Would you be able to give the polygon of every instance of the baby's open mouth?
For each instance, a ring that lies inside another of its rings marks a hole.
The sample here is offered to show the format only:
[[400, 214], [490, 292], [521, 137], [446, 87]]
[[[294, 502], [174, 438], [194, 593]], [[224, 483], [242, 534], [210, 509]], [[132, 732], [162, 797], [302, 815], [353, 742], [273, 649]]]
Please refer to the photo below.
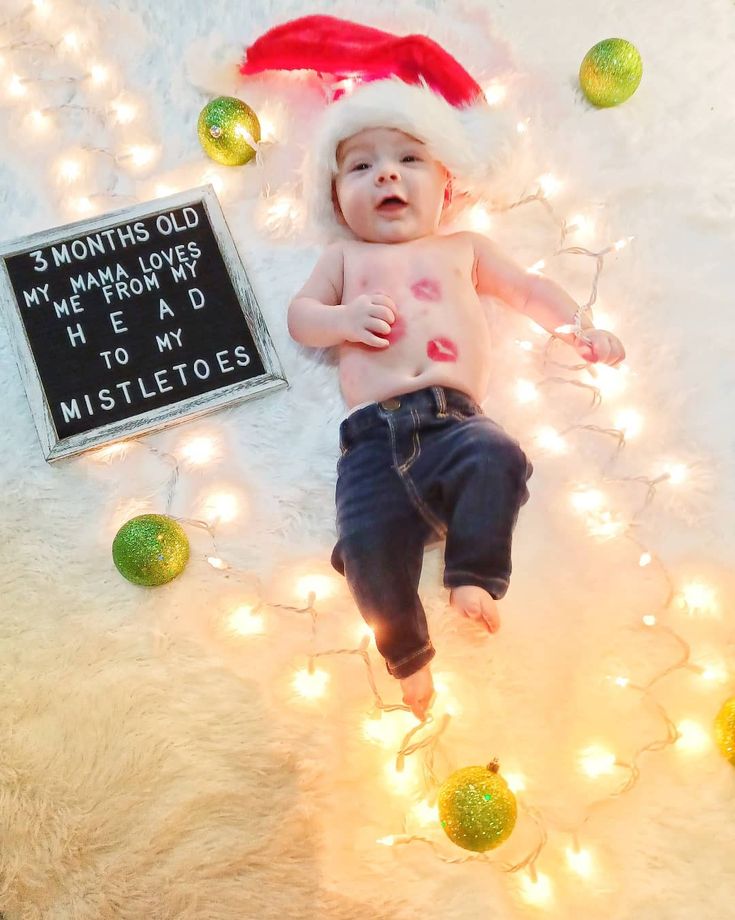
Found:
[[407, 202], [397, 195], [390, 195], [383, 198], [377, 207], [377, 210], [381, 212], [396, 212], [401, 210], [407, 206]]

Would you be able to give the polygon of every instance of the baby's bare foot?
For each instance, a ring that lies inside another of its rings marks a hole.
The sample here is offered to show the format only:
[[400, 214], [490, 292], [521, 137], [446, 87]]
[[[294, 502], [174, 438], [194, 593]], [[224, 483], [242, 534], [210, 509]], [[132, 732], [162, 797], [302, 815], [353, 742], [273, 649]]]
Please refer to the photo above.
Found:
[[500, 628], [500, 619], [496, 602], [490, 594], [480, 587], [470, 585], [457, 587], [451, 590], [450, 597], [450, 604], [457, 609], [465, 616], [480, 623], [492, 634]]
[[409, 706], [418, 719], [423, 720], [434, 696], [434, 688], [430, 669], [428, 664], [408, 677], [400, 680], [403, 693], [403, 702]]

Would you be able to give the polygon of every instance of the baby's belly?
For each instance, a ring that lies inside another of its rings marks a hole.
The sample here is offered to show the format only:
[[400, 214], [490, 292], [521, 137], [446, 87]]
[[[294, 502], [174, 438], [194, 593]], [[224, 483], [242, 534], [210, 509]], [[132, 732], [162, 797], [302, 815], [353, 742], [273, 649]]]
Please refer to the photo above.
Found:
[[346, 403], [350, 407], [366, 402], [377, 401], [432, 385], [448, 386], [463, 391], [480, 403], [485, 398], [489, 375], [490, 333], [480, 304], [469, 309], [467, 313], [438, 305], [439, 309], [426, 318], [417, 318], [408, 310], [400, 314], [392, 329], [389, 347], [380, 349], [360, 344], [344, 343], [340, 348], [340, 384]]

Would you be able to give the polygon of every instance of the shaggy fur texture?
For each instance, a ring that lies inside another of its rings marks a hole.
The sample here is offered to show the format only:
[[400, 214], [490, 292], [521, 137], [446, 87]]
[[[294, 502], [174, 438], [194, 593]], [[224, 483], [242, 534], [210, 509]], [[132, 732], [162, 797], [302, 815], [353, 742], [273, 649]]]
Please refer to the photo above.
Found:
[[[158, 182], [190, 188], [212, 171], [225, 182], [220, 198], [291, 384], [290, 390], [152, 436], [106, 464], [89, 456], [50, 467], [44, 463], [5, 331], [0, 332], [0, 384], [3, 396], [0, 670], [0, 908], [7, 920], [365, 918], [659, 920], [733, 919], [735, 771], [710, 747], [694, 755], [672, 748], [640, 757], [641, 779], [633, 791], [594, 810], [580, 839], [594, 854], [594, 875], [582, 882], [566, 868], [567, 827], [582, 820], [585, 805], [619, 788], [625, 774], [588, 779], [576, 767], [579, 749], [601, 743], [624, 760], [665, 732], [657, 712], [606, 678], [620, 673], [641, 684], [675, 660], [679, 649], [667, 634], [640, 630], [641, 615], [660, 610], [669, 588], [658, 561], [642, 570], [635, 541], [594, 541], [569, 506], [569, 490], [581, 481], [603, 486], [624, 518], [640, 508], [646, 488], [624, 477], [655, 476], [669, 458], [698, 464], [684, 487], [661, 486], [632, 534], [662, 560], [676, 587], [693, 574], [710, 579], [717, 589], [721, 615], [693, 617], [675, 604], [661, 619], [691, 642], [694, 661], [720, 661], [732, 676], [719, 685], [679, 669], [654, 688], [674, 722], [691, 719], [706, 727], [733, 686], [732, 564], [735, 501], [729, 404], [733, 390], [731, 276], [733, 233], [731, 4], [723, 0], [683, 3], [498, 3], [393, 1], [324, 3], [321, 10], [395, 31], [427, 31], [482, 81], [489, 72], [506, 72], [512, 111], [531, 118], [529, 136], [498, 170], [492, 196], [499, 205], [515, 202], [548, 170], [565, 180], [555, 204], [563, 217], [585, 212], [597, 223], [593, 249], [633, 234], [634, 244], [606, 260], [598, 304], [628, 348], [628, 389], [592, 412], [587, 391], [557, 382], [564, 370], [516, 347], [516, 339], [544, 343], [523, 319], [495, 306], [493, 376], [486, 409], [526, 445], [536, 469], [516, 533], [513, 578], [499, 635], [491, 640], [452, 616], [440, 580], [440, 551], [428, 551], [422, 588], [443, 683], [437, 705], [455, 704], [434, 765], [439, 773], [499, 756], [503, 770], [526, 776], [525, 802], [546, 816], [550, 838], [537, 866], [554, 884], [554, 902], [542, 910], [524, 905], [519, 877], [499, 870], [529, 853], [537, 839], [526, 817], [491, 865], [442, 862], [423, 844], [386, 849], [375, 839], [419, 827], [411, 808], [422, 792], [395, 793], [384, 774], [400, 738], [415, 722], [400, 712], [383, 716], [396, 740], [387, 748], [366, 740], [363, 726], [373, 702], [360, 658], [342, 655], [317, 661], [330, 676], [328, 694], [315, 704], [296, 697], [290, 681], [312, 650], [355, 648], [359, 618], [339, 579], [331, 596], [319, 598], [315, 639], [298, 579], [305, 574], [329, 574], [338, 422], [343, 411], [331, 358], [290, 342], [285, 320], [287, 300], [308, 274], [319, 251], [289, 222], [259, 234], [260, 190], [295, 187], [322, 97], [312, 81], [280, 76], [244, 85], [235, 72], [244, 46], [272, 24], [314, 10], [301, 0], [252, 5], [196, 0], [184, 16], [154, 0], [65, 1], [45, 34], [55, 41], [68, 23], [94, 30], [94, 53], [118, 68], [116, 85], [96, 97], [106, 103], [122, 87], [148, 107], [136, 123], [107, 130], [79, 109], [58, 110], [55, 131], [39, 141], [22, 117], [31, 105], [1, 97], [3, 238], [76, 219], [68, 196], [104, 192], [150, 199]], [[203, 530], [187, 525], [193, 552], [187, 571], [169, 586], [148, 590], [125, 583], [112, 566], [110, 544], [119, 523], [142, 511], [165, 511], [171, 466], [164, 457], [198, 434], [215, 437], [219, 455], [205, 468], [182, 463], [171, 512], [187, 518], [204, 517], [209, 494], [226, 489], [239, 499], [239, 515], [216, 526], [218, 553], [235, 567], [224, 574], [206, 564], [212, 546]], [[208, 97], [230, 91], [282, 119], [282, 142], [242, 170], [214, 169], [198, 148], [194, 123]], [[577, 255], [552, 258], [559, 232], [538, 204], [497, 213], [489, 233], [525, 265], [546, 257], [547, 271], [582, 301], [588, 297], [594, 263]], [[591, 44], [615, 34], [636, 42], [644, 59], [644, 80], [633, 99], [613, 111], [592, 110], [575, 86], [578, 64]], [[78, 192], [55, 179], [55, 155], [83, 145], [115, 148], [146, 139], [162, 144], [161, 163], [140, 178], [95, 155]], [[645, 428], [617, 457], [611, 439], [580, 428], [570, 434], [567, 455], [545, 454], [533, 438], [539, 424], [612, 426], [618, 410], [632, 405], [645, 414]], [[39, 48], [9, 53], [19, 74], [53, 77], [76, 72], [66, 59]], [[29, 83], [35, 106], [95, 102], [87, 84]], [[264, 636], [244, 638], [226, 628], [233, 608], [266, 598]], [[516, 378], [545, 381], [534, 404], [516, 401]], [[380, 693], [398, 703], [398, 689], [372, 652]], [[94, 202], [107, 211], [128, 201], [112, 196]], [[442, 855], [462, 856], [436, 832]], [[3, 5], [3, 19], [26, 6], [19, 0]], [[569, 364], [564, 348], [550, 357]]]

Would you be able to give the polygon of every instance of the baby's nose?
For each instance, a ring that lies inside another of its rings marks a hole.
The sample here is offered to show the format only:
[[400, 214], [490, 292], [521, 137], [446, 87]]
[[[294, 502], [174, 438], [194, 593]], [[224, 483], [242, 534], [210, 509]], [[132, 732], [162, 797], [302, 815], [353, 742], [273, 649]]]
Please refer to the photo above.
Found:
[[387, 166], [379, 169], [377, 176], [377, 181], [379, 184], [383, 184], [387, 181], [398, 181], [399, 175], [397, 168], [394, 166]]

